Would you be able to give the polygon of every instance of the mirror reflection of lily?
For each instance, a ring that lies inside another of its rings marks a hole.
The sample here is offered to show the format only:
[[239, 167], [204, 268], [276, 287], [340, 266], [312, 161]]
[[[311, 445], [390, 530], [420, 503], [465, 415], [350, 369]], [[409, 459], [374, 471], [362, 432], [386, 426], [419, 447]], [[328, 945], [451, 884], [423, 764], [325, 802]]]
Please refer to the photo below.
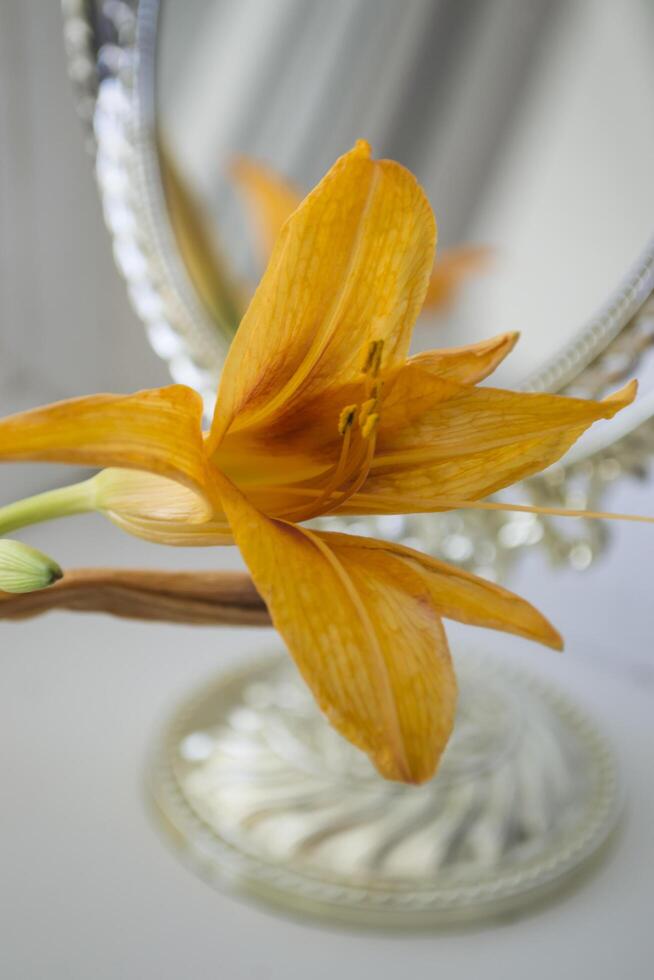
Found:
[[226, 361], [211, 428], [203, 433], [200, 395], [180, 384], [127, 396], [101, 395], [65, 401], [0, 421], [0, 459], [51, 461], [106, 468], [93, 479], [0, 510], [0, 533], [44, 519], [95, 508], [129, 532], [158, 543], [211, 546], [236, 542], [275, 624], [324, 713], [344, 736], [368, 753], [383, 777], [417, 784], [431, 778], [452, 730], [456, 704], [456, 681], [441, 618], [515, 633], [558, 649], [563, 645], [559, 634], [531, 604], [496, 585], [397, 544], [308, 528], [303, 523], [322, 515], [432, 512], [469, 505], [557, 461], [594, 420], [609, 418], [635, 398], [635, 382], [601, 402], [477, 387], [513, 348], [517, 335], [507, 334], [475, 346], [407, 356], [412, 329], [428, 290], [433, 268], [436, 230], [431, 207], [413, 176], [396, 162], [372, 159], [363, 140], [343, 156], [284, 223], [259, 286], [240, 325]]
[[[302, 201], [302, 195], [293, 185], [267, 166], [242, 155], [233, 162], [231, 172], [249, 210], [251, 224], [255, 230], [259, 254], [263, 267], [268, 262], [278, 235], [284, 223]], [[485, 270], [490, 260], [490, 250], [483, 246], [462, 245], [444, 250], [437, 258], [433, 267], [421, 312], [445, 312], [451, 307], [461, 287], [468, 278]]]
[[[248, 303], [250, 291], [248, 284], [237, 282], [201, 206], [192, 193], [169, 148], [160, 140], [159, 158], [168, 211], [178, 247], [188, 273], [203, 303], [215, 324], [229, 335], [233, 334]], [[267, 265], [278, 235], [285, 222], [301, 203], [303, 195], [287, 180], [268, 166], [245, 156], [240, 156], [233, 161], [230, 174], [246, 205], [256, 250], [262, 269]], [[463, 245], [446, 249], [440, 253], [432, 270], [421, 312], [444, 314], [450, 310], [467, 280], [488, 269], [492, 250], [483, 246]]]

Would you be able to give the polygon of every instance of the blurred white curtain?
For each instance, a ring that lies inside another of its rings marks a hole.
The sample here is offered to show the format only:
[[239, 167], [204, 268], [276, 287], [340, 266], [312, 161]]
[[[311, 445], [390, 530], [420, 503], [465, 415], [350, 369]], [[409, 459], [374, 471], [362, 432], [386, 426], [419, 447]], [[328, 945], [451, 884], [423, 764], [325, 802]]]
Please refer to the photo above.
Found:
[[83, 134], [75, 114], [70, 83], [67, 77], [59, 5], [48, 0], [1, 0], [0, 9], [0, 404], [2, 410], [100, 389], [126, 390], [165, 380], [165, 372], [146, 343], [142, 328], [130, 308], [123, 285], [114, 266], [109, 238], [104, 228], [90, 159], [83, 147]]
[[376, 155], [398, 159], [416, 173], [437, 205], [443, 243], [459, 241], [466, 232], [527, 77], [561, 8], [561, 0], [332, 0], [189, 0], [182, 6], [174, 0], [162, 0], [158, 62], [159, 108], [166, 139], [195, 188], [219, 216], [221, 230], [233, 253], [242, 246], [242, 212], [234, 207], [227, 187], [219, 180], [235, 150], [263, 159], [309, 188], [333, 160], [362, 135], [371, 141]]
[[[128, 304], [125, 289], [114, 266], [109, 238], [104, 228], [94, 180], [92, 160], [84, 150], [82, 132], [74, 110], [71, 88], [66, 71], [59, 4], [50, 0], [0, 0], [0, 413], [4, 414], [59, 398], [101, 390], [125, 391], [168, 381], [166, 371], [147, 345], [143, 329]], [[0, 469], [0, 502], [69, 477], [53, 467], [5, 466]]]

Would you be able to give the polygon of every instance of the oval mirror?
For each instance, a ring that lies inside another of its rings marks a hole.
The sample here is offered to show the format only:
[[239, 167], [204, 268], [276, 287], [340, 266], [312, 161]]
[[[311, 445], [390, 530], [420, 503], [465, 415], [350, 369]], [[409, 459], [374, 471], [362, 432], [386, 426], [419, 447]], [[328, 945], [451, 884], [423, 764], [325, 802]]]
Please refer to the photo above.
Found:
[[[595, 3], [590, 0], [411, 0], [335, 0], [325, 4], [298, 0], [149, 0], [117, 4], [96, 0], [90, 20], [74, 0], [68, 4], [67, 34], [74, 75], [85, 78], [81, 64], [98, 66], [99, 94], [93, 105], [99, 179], [119, 261], [155, 349], [168, 360], [174, 377], [201, 389], [210, 403], [229, 342], [265, 263], [273, 207], [283, 214], [359, 136], [369, 139], [376, 155], [397, 159], [416, 173], [430, 197], [440, 228], [433, 300], [415, 334], [417, 348], [462, 345], [508, 330], [521, 330], [521, 342], [493, 378], [505, 386], [600, 394], [637, 368], [643, 385], [639, 401], [610, 426], [597, 427], [576, 456], [598, 451], [654, 415], [654, 384], [648, 397], [650, 367], [644, 353], [654, 333], [646, 302], [654, 285], [654, 129], [652, 125], [654, 12], [647, 0]], [[88, 104], [88, 79], [81, 84]]]
[[[387, 0], [307, 4], [301, 0], [193, 0], [182, 5], [164, 1], [160, 8], [156, 47], [157, 126], [166, 172], [172, 164], [223, 259], [214, 268], [224, 273], [223, 298], [206, 290], [202, 269], [189, 265], [200, 291], [226, 321], [235, 313], [229, 274], [241, 283], [255, 282], [262, 265], [255, 221], [240, 199], [234, 161], [243, 156], [264, 163], [301, 190], [311, 187], [337, 156], [364, 135], [378, 154], [400, 160], [416, 173], [426, 189], [438, 218], [441, 261], [461, 246], [488, 250], [488, 260], [470, 269], [454, 300], [426, 315], [416, 341], [423, 346], [468, 343], [507, 329], [520, 329], [522, 340], [496, 377], [505, 385], [533, 382], [556, 361], [639, 260], [651, 237], [654, 212], [654, 128], [650, 121], [654, 79], [654, 12], [644, 0], [628, 0], [618, 5], [544, 0], [467, 3], [422, 0], [406, 5]], [[179, 186], [167, 181], [171, 215], [183, 253], [190, 234], [179, 208]], [[580, 365], [561, 367], [548, 386], [568, 380]]]

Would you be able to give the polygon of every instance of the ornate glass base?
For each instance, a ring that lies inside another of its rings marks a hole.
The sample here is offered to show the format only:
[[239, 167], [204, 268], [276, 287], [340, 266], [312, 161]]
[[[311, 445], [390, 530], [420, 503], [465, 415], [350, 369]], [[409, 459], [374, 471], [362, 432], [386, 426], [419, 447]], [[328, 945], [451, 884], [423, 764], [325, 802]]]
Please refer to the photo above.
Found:
[[328, 727], [284, 654], [217, 678], [180, 710], [158, 742], [150, 771], [150, 790], [165, 825], [197, 870], [219, 887], [227, 886], [293, 911], [333, 921], [396, 928], [426, 927], [486, 918], [515, 911], [559, 888], [596, 855], [618, 820], [619, 798], [615, 762], [601, 735], [576, 706], [541, 680], [484, 656], [457, 656], [460, 702], [455, 731], [434, 781], [419, 788], [383, 782], [365, 758]]

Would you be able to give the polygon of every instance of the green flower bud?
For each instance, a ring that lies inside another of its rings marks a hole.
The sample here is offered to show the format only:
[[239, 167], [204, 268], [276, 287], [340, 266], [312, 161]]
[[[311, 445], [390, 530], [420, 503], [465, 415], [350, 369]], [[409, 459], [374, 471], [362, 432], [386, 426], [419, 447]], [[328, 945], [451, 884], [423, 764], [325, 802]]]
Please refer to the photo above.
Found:
[[4, 538], [0, 543], [0, 590], [9, 593], [26, 593], [43, 589], [62, 577], [63, 572], [56, 562], [41, 552], [19, 541]]

